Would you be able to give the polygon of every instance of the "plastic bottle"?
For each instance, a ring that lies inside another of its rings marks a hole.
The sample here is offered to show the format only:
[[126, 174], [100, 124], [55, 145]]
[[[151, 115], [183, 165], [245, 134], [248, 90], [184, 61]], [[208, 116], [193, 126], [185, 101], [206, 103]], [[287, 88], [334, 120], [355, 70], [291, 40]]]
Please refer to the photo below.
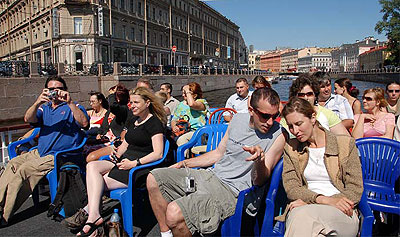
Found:
[[109, 237], [120, 237], [120, 216], [118, 214], [118, 209], [114, 209], [114, 212], [111, 217], [110, 220]]

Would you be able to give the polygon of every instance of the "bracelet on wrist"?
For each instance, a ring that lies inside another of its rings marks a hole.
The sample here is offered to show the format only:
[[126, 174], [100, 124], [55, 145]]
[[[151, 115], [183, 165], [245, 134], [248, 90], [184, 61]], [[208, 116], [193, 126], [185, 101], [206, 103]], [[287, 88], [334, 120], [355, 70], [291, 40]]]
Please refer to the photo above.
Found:
[[141, 166], [143, 164], [140, 162], [140, 158], [136, 159], [137, 163], [136, 166]]

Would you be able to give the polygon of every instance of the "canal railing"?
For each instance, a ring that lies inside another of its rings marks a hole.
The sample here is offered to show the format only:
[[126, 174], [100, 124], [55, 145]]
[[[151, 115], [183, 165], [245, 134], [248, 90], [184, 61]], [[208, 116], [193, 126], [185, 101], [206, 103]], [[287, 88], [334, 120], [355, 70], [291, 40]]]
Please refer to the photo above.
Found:
[[5, 164], [8, 162], [9, 158], [8, 150], [7, 149], [9, 144], [13, 142], [13, 138], [18, 134], [19, 134], [32, 127], [28, 124], [18, 124], [20, 125], [16, 125], [0, 127], [1, 150], [1, 164]]

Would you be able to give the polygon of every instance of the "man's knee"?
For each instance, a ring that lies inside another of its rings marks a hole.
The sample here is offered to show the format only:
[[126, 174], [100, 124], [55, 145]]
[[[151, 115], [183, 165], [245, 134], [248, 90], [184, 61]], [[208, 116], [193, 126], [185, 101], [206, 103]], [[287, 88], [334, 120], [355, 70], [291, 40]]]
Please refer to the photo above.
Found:
[[181, 210], [179, 206], [176, 202], [172, 202], [168, 204], [166, 214], [166, 223], [168, 227], [172, 228], [176, 227], [179, 223], [184, 222], [184, 218]]
[[159, 189], [158, 184], [154, 176], [150, 173], [149, 174], [147, 177], [147, 179], [146, 183], [147, 189], [149, 193], [150, 194], [154, 192], [154, 191], [158, 191]]

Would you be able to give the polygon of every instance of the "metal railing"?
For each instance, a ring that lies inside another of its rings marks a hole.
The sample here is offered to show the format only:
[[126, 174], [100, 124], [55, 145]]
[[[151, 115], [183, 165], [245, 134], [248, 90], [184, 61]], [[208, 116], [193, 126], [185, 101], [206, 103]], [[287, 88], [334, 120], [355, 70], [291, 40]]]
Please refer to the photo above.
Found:
[[22, 124], [20, 125], [8, 126], [0, 128], [0, 132], [1, 150], [1, 163], [3, 164], [7, 163], [9, 159], [8, 150], [8, 145], [13, 142], [13, 134], [14, 136], [17, 134], [22, 133], [26, 130], [30, 128], [30, 124]]

